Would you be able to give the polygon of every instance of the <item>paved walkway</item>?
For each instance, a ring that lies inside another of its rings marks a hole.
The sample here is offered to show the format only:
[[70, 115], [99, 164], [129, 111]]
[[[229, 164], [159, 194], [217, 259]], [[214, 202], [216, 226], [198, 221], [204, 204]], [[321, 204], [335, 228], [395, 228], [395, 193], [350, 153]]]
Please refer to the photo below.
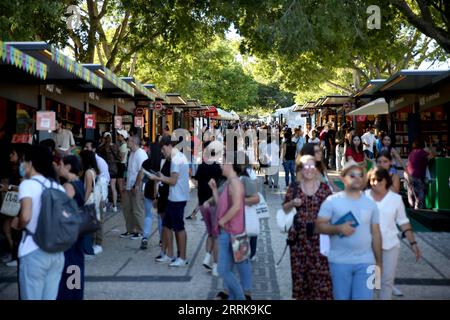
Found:
[[[124, 232], [124, 221], [121, 213], [108, 212], [105, 224], [104, 252], [92, 260], [86, 262], [86, 274], [85, 299], [179, 299], [184, 300], [197, 299], [201, 300], [212, 299], [223, 286], [221, 279], [213, 276], [205, 270], [202, 265], [206, 237], [205, 228], [199, 214], [197, 220], [185, 220], [188, 237], [188, 258], [190, 262], [189, 267], [178, 269], [155, 263], [154, 258], [159, 254], [159, 242], [157, 230], [153, 232], [147, 250], [139, 250], [140, 240], [120, 239], [119, 234]], [[424, 258], [417, 264], [409, 246], [404, 241], [402, 244], [396, 283], [405, 296], [397, 299], [450, 299], [450, 233], [421, 232], [416, 236]], [[288, 251], [280, 265], [275, 266], [284, 249], [286, 235], [278, 231], [275, 219], [276, 210], [280, 208], [281, 200], [284, 194], [281, 190], [269, 189], [260, 182], [258, 186], [268, 202], [271, 214], [270, 218], [261, 220], [261, 234], [258, 239], [257, 261], [252, 262], [254, 279], [253, 298], [263, 300], [291, 300], [291, 274]], [[0, 265], [0, 299], [17, 299], [16, 270]], [[189, 216], [196, 204], [196, 190], [192, 188], [191, 199], [184, 215]], [[280, 184], [284, 186], [284, 179], [281, 173]], [[156, 229], [155, 218], [152, 226]]]

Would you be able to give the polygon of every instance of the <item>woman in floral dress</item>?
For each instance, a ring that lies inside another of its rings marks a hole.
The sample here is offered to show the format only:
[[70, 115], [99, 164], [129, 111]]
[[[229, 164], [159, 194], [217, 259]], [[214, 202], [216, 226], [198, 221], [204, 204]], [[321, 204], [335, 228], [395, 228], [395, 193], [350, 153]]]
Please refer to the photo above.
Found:
[[315, 159], [311, 156], [302, 156], [297, 166], [297, 181], [289, 186], [286, 195], [283, 206], [284, 211], [287, 213], [295, 206], [297, 214], [294, 217], [293, 225], [289, 232], [288, 238], [290, 246], [293, 298], [299, 300], [332, 300], [332, 286], [327, 257], [320, 253], [320, 238], [319, 234], [314, 233], [314, 222], [317, 218], [320, 207], [327, 197], [332, 194], [330, 188], [324, 183], [320, 181], [320, 176], [316, 167]]

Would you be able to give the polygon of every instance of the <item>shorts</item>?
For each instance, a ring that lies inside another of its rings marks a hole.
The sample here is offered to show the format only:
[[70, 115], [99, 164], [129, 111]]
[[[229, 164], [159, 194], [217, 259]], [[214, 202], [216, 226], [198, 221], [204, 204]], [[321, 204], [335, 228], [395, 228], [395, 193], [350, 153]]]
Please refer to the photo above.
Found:
[[184, 225], [184, 210], [187, 203], [186, 201], [177, 202], [173, 202], [169, 200], [167, 203], [167, 209], [162, 222], [163, 226], [173, 230], [177, 232], [185, 230]]
[[217, 207], [210, 207], [207, 209], [203, 208], [201, 205], [200, 210], [207, 230], [208, 236], [213, 237], [218, 237], [218, 230], [216, 227], [218, 223], [217, 221], [216, 208]]
[[117, 174], [116, 178], [119, 179], [123, 179], [125, 176], [125, 170], [126, 168], [124, 163], [118, 163], [117, 166]]

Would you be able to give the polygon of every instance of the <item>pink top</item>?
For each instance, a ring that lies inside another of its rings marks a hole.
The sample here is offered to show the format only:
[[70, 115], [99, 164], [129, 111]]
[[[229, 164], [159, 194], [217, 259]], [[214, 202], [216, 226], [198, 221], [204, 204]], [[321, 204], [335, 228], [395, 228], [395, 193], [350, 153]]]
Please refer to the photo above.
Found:
[[[240, 210], [236, 214], [229, 222], [225, 224], [225, 231], [230, 234], [233, 235], [239, 234], [245, 231], [244, 216], [245, 209], [244, 194], [242, 197], [242, 202]], [[219, 202], [217, 206], [217, 222], [224, 216], [231, 206], [231, 197], [229, 194], [229, 184], [227, 183], [219, 198]], [[219, 226], [218, 223], [215, 227], [215, 231], [219, 233]]]

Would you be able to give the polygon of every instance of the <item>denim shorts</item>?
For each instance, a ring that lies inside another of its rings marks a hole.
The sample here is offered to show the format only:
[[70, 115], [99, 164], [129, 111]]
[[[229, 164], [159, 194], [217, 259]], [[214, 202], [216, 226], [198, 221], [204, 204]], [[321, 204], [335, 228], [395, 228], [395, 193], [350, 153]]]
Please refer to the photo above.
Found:
[[184, 210], [187, 202], [185, 201], [177, 202], [173, 202], [169, 200], [167, 203], [166, 212], [163, 219], [163, 226], [167, 227], [168, 229], [172, 229], [176, 232], [184, 230]]

